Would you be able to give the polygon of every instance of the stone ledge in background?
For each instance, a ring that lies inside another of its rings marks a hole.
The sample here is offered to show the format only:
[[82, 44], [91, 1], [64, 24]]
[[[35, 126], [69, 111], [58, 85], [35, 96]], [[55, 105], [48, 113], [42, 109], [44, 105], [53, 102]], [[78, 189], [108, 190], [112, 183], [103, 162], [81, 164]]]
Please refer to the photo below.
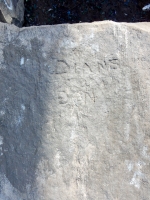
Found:
[[0, 21], [6, 23], [13, 24], [19, 27], [22, 27], [24, 20], [24, 0], [1, 0], [0, 3]]

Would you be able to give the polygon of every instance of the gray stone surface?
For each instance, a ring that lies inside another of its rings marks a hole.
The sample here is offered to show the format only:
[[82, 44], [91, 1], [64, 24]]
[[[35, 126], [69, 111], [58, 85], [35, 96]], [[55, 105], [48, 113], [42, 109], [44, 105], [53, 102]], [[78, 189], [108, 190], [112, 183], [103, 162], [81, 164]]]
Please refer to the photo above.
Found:
[[150, 196], [150, 55], [150, 23], [128, 24], [105, 21], [88, 24], [61, 25], [24, 28], [20, 29], [12, 25], [0, 23], [0, 200], [148, 200]]
[[24, 0], [0, 0], [0, 21], [6, 23], [13, 24], [19, 27], [22, 27], [24, 19]]

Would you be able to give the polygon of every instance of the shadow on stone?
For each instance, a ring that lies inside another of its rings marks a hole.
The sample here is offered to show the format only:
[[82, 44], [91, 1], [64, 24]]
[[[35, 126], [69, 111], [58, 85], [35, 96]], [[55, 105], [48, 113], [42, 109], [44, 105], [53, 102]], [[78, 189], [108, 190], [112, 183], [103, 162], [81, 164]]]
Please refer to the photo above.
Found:
[[[15, 189], [21, 193], [21, 196], [13, 197], [13, 200], [20, 199], [37, 199], [37, 188], [36, 181], [37, 173], [37, 167], [40, 160], [44, 159], [47, 153], [48, 153], [49, 158], [52, 152], [45, 152], [42, 146], [43, 140], [45, 140], [47, 132], [44, 131], [44, 126], [47, 122], [47, 114], [51, 116], [51, 110], [48, 104], [51, 104], [51, 100], [55, 102], [55, 97], [51, 94], [55, 92], [50, 78], [55, 74], [55, 69], [51, 70], [52, 66], [48, 66], [47, 62], [50, 61], [57, 50], [57, 44], [52, 42], [54, 46], [49, 46], [49, 53], [42, 50], [45, 42], [46, 45], [46, 40], [40, 40], [36, 34], [36, 27], [33, 32], [28, 30], [21, 30], [13, 40], [12, 34], [9, 39], [6, 35], [7, 41], [3, 50], [4, 62], [0, 64], [3, 68], [0, 75], [0, 117], [1, 147], [0, 168], [0, 172], [5, 175], [8, 180]], [[5, 183], [1, 183], [0, 191], [5, 187], [6, 189], [6, 180]], [[12, 199], [11, 195], [7, 194], [8, 199]], [[43, 33], [39, 31], [38, 34], [42, 37]], [[31, 38], [28, 41], [28, 32]], [[46, 52], [47, 56], [43, 57]], [[52, 135], [50, 131], [48, 135]], [[5, 199], [7, 197], [1, 197]]]

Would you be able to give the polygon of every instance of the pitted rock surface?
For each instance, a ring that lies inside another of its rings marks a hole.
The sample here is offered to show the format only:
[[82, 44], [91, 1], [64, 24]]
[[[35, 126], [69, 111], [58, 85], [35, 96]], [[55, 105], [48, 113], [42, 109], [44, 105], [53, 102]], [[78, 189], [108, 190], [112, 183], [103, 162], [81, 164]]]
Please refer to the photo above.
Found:
[[149, 54], [150, 50], [150, 23], [144, 23], [130, 24], [105, 21], [103, 22], [87, 23], [83, 24], [46, 26], [25, 28], [20, 29], [12, 25], [0, 23], [0, 200], [7, 200], [115, 200], [145, 200], [150, 198], [150, 68], [149, 64], [150, 60]]
[[19, 27], [22, 27], [24, 20], [24, 0], [0, 0], [0, 21], [6, 23], [13, 24]]

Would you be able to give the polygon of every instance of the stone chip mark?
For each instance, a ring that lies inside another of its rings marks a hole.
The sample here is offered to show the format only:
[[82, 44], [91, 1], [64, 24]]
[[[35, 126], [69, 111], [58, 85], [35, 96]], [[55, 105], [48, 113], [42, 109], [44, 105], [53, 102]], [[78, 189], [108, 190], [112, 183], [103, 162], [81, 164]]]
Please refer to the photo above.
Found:
[[87, 69], [91, 72], [93, 72], [92, 68], [91, 67], [88, 63], [85, 62], [84, 64], [86, 68], [89, 68]]
[[66, 104], [68, 100], [67, 94], [64, 92], [59, 92], [58, 96], [59, 104]]

